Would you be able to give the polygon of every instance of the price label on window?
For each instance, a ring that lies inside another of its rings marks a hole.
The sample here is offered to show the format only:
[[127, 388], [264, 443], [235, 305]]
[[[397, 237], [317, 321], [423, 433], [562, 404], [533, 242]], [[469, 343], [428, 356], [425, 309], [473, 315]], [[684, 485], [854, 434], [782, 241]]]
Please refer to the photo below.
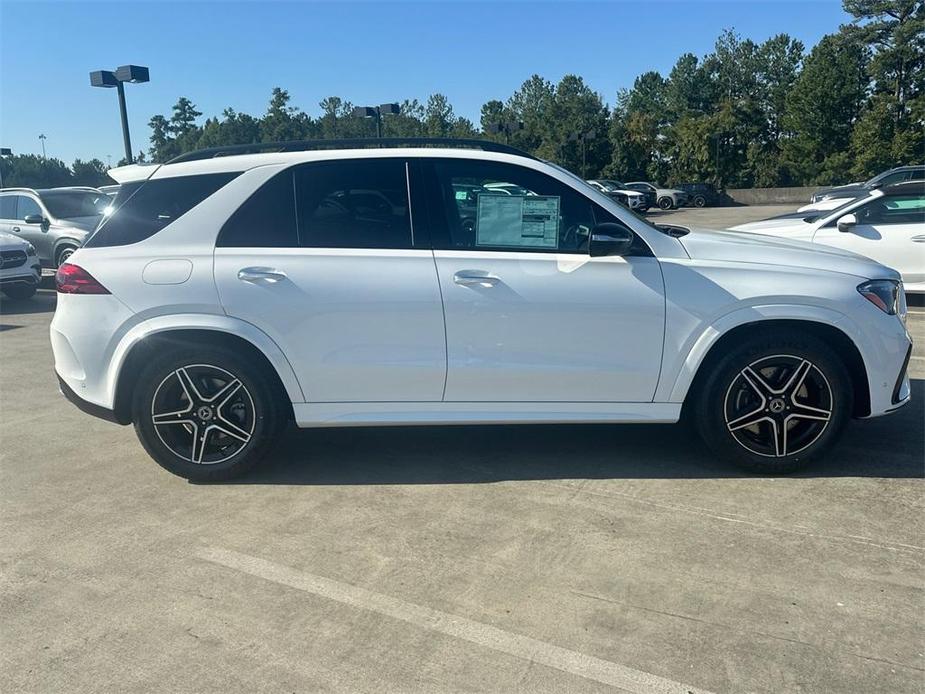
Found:
[[557, 248], [559, 236], [559, 220], [560, 198], [555, 196], [489, 194], [479, 194], [477, 209], [476, 245], [490, 247]]

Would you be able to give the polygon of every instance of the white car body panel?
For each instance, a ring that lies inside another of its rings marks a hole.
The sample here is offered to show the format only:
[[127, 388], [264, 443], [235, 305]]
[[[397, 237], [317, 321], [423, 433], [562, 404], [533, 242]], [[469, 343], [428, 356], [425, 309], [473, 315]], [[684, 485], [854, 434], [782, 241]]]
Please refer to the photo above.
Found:
[[845, 204], [849, 198], [832, 198], [817, 202], [813, 202], [798, 208], [797, 212], [804, 213], [826, 211], [832, 210]]
[[837, 227], [837, 220], [883, 195], [882, 191], [876, 190], [867, 195], [852, 201], [842, 199], [839, 206], [848, 205], [836, 212], [830, 211], [813, 222], [806, 222], [801, 218], [780, 218], [753, 222], [736, 226], [731, 230], [784, 238], [810, 241], [815, 245], [829, 247], [866, 256], [888, 267], [895, 268], [901, 275], [906, 292], [917, 293], [925, 292], [925, 217], [921, 223], [907, 224], [857, 224], [850, 231], [842, 232]]
[[[591, 257], [579, 254], [551, 254], [465, 251], [435, 251], [445, 311], [448, 362], [445, 401], [492, 401], [651, 402], [654, 393], [661, 360], [660, 344], [664, 325], [664, 289], [659, 263], [653, 258]], [[485, 282], [459, 284], [468, 277], [485, 277]]]
[[[61, 295], [51, 329], [57, 372], [66, 385], [89, 402], [111, 410], [128, 353], [146, 337], [166, 330], [193, 329], [223, 332], [243, 337], [265, 354], [283, 383], [300, 426], [501, 422], [675, 421], [693, 377], [709, 347], [731, 328], [758, 321], [779, 319], [810, 320], [842, 329], [857, 345], [867, 368], [873, 416], [896, 407], [889, 399], [910, 340], [900, 320], [879, 311], [855, 290], [864, 279], [895, 278], [896, 273], [869, 259], [804, 243], [696, 230], [680, 239], [661, 233], [573, 175], [540, 161], [503, 153], [435, 148], [283, 152], [191, 161], [138, 172], [155, 178], [244, 169], [241, 175], [150, 238], [132, 245], [80, 249], [71, 258], [113, 293], [99, 296]], [[506, 252], [305, 248], [263, 249], [215, 248], [218, 231], [243, 200], [283, 167], [310, 161], [383, 157], [424, 158], [429, 156], [500, 161], [535, 169], [560, 180], [611, 212], [645, 241], [655, 257], [591, 258], [583, 255]], [[250, 266], [277, 268], [287, 275], [282, 282], [242, 282], [236, 273]], [[498, 281], [460, 286], [453, 277], [466, 269], [496, 276]]]

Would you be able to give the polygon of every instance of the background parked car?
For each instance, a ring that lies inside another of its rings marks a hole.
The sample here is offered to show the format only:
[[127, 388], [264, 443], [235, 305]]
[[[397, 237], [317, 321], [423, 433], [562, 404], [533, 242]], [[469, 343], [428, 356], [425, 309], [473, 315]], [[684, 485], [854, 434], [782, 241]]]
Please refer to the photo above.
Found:
[[865, 195], [871, 190], [908, 181], [925, 180], [925, 165], [911, 165], [894, 168], [881, 173], [865, 182], [849, 184], [832, 188], [823, 189], [814, 194], [811, 199], [811, 204], [839, 198], [857, 198]]
[[645, 196], [636, 191], [628, 189], [624, 183], [611, 179], [596, 179], [587, 181], [592, 186], [603, 192], [624, 206], [635, 211], [642, 212], [646, 212], [650, 206]]
[[68, 187], [38, 190], [25, 188], [8, 188], [0, 190], [0, 231], [11, 233], [31, 243], [35, 248], [42, 265], [49, 267], [56, 267], [66, 260], [85, 240], [96, 227], [111, 202], [111, 198], [96, 188], [84, 187]]
[[900, 272], [907, 292], [914, 293], [925, 293], [925, 181], [913, 181], [868, 191], [862, 198], [846, 200], [842, 206], [832, 210], [800, 215], [786, 215], [776, 218], [735, 226], [732, 230], [796, 239], [834, 247], [867, 256]]
[[645, 193], [650, 193], [655, 195], [657, 206], [663, 210], [674, 209], [684, 206], [687, 202], [689, 196], [686, 192], [678, 189], [661, 188], [652, 183], [638, 181], [636, 182], [630, 182], [626, 184], [629, 189]]
[[688, 194], [688, 203], [696, 207], [716, 206], [720, 204], [720, 194], [712, 184], [708, 183], [678, 183], [676, 188]]
[[27, 299], [34, 295], [41, 278], [41, 267], [37, 258], [35, 249], [32, 244], [10, 233], [0, 232], [0, 289], [9, 297], [13, 299]]

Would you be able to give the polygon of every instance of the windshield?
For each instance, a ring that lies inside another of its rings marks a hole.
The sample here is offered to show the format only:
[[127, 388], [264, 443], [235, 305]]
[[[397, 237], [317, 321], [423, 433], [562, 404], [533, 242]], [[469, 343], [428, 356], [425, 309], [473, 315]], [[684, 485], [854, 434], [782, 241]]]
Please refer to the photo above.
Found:
[[849, 198], [841, 205], [833, 209], [813, 212], [802, 218], [802, 221], [809, 223], [813, 223], [825, 217], [837, 215], [843, 210], [858, 202], [858, 198]]
[[103, 215], [112, 201], [108, 196], [100, 192], [82, 191], [57, 191], [44, 193], [41, 196], [43, 202], [52, 216], [61, 219], [97, 216]]
[[610, 179], [599, 181], [603, 186], [611, 192], [626, 189], [626, 185], [622, 182]]

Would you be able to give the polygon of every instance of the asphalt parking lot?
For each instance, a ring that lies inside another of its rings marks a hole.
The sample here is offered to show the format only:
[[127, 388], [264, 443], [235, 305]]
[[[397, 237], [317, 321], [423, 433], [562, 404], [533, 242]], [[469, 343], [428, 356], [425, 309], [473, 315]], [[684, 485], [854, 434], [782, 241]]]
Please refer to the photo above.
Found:
[[[925, 308], [912, 308], [914, 401], [891, 417], [853, 423], [834, 455], [802, 474], [778, 479], [746, 475], [712, 457], [681, 425], [398, 428], [290, 431], [267, 466], [234, 484], [194, 485], [167, 474], [145, 455], [131, 430], [85, 416], [58, 395], [47, 332], [55, 304], [54, 291], [44, 289], [31, 302], [0, 301], [0, 447], [2, 542], [0, 546], [0, 690], [7, 692], [307, 692], [650, 692], [922, 692], [925, 679], [923, 462], [925, 458]], [[652, 215], [667, 221], [726, 226], [790, 208], [693, 209]]]

